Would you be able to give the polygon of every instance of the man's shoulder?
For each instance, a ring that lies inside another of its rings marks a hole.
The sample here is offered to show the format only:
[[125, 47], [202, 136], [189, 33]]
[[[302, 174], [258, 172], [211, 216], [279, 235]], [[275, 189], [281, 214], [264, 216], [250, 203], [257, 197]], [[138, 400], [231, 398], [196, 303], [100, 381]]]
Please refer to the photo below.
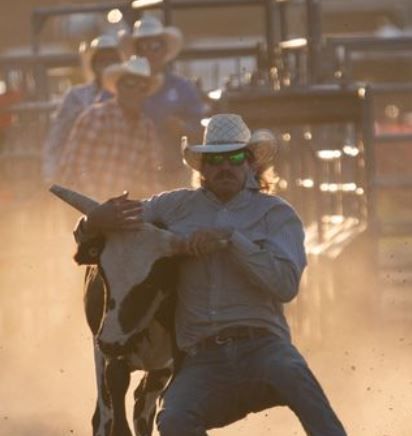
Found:
[[177, 204], [184, 201], [188, 201], [198, 195], [200, 189], [184, 188], [176, 189], [162, 192], [156, 195], [156, 197], [162, 200], [173, 202]]
[[162, 209], [164, 208], [170, 211], [173, 210], [175, 211], [181, 209], [182, 207], [185, 208], [189, 205], [193, 205], [195, 200], [199, 194], [199, 189], [182, 188], [174, 190], [166, 191], [157, 194], [150, 199], [155, 204]]
[[292, 207], [288, 201], [282, 197], [277, 195], [269, 194], [258, 191], [255, 196], [256, 200], [258, 201], [266, 203], [275, 206], [285, 207], [288, 208], [292, 208]]
[[145, 213], [150, 221], [156, 221], [160, 219], [167, 222], [170, 217], [179, 213], [179, 211], [185, 210], [188, 205], [192, 205], [198, 191], [194, 189], [183, 188], [170, 191], [161, 192], [148, 199], [145, 203]]
[[299, 217], [295, 209], [287, 200], [280, 196], [267, 194], [261, 192], [257, 192], [255, 196], [255, 201], [260, 205], [265, 207], [268, 211], [270, 210], [275, 213], [280, 214], [280, 213], [286, 217], [291, 217], [296, 216], [294, 217], [300, 218]]

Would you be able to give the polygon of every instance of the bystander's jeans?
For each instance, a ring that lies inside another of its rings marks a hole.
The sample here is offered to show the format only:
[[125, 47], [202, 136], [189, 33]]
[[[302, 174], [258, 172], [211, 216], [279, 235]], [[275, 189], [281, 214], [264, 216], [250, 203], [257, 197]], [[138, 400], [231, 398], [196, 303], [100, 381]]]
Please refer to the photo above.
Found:
[[307, 365], [304, 359], [293, 345], [272, 335], [251, 339], [233, 340], [221, 345], [217, 344], [185, 356], [181, 369], [165, 394], [157, 420], [160, 436], [205, 436], [207, 429], [222, 427], [241, 419], [251, 412], [257, 412], [275, 406], [287, 406], [296, 414], [308, 435], [313, 436], [345, 436], [346, 432], [330, 405], [321, 387]]

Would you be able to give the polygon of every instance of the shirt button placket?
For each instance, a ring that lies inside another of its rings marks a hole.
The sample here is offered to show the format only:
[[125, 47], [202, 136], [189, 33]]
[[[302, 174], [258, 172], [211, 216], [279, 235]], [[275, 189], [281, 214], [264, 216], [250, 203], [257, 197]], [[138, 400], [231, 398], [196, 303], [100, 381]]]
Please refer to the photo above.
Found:
[[[210, 280], [210, 319], [215, 320], [218, 313], [217, 309], [219, 304], [221, 287], [221, 279], [219, 271], [221, 267], [219, 264], [219, 259], [216, 257], [212, 257], [210, 264], [211, 269]], [[221, 208], [216, 215], [215, 224], [214, 222], [215, 227], [224, 227], [228, 225], [228, 212], [226, 208]]]
[[228, 221], [228, 211], [226, 208], [222, 208], [217, 214], [215, 223], [216, 227], [223, 227], [228, 226], [229, 222]]

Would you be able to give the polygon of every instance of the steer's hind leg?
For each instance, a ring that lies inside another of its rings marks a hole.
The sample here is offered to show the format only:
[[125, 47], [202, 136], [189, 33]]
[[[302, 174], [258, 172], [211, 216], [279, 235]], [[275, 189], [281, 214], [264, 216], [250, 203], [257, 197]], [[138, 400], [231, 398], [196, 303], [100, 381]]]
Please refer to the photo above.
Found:
[[129, 426], [127, 420], [125, 404], [125, 399], [130, 380], [130, 370], [127, 362], [123, 359], [112, 359], [107, 363], [106, 370], [106, 384], [110, 394], [113, 413], [112, 429], [111, 430], [110, 436], [132, 436], [132, 434]]
[[156, 411], [156, 403], [160, 395], [166, 387], [171, 375], [171, 370], [167, 368], [159, 370], [154, 370], [146, 373], [134, 392], [134, 399], [135, 401], [133, 415], [133, 419], [136, 436], [152, 436], [153, 424]]
[[112, 420], [111, 402], [105, 381], [105, 374], [106, 360], [95, 339], [100, 325], [103, 314], [105, 293], [103, 281], [96, 266], [89, 266], [86, 271], [85, 280], [85, 292], [84, 299], [86, 319], [93, 334], [93, 345], [95, 368], [97, 395], [95, 411], [92, 420], [93, 436], [110, 436], [110, 432]]

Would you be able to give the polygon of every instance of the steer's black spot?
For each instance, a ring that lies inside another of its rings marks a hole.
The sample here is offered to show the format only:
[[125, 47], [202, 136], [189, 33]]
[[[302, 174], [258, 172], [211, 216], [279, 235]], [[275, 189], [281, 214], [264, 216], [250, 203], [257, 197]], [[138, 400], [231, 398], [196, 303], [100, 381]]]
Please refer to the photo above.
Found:
[[133, 287], [126, 297], [121, 303], [119, 310], [119, 320], [123, 331], [126, 333], [130, 332], [140, 321], [144, 317], [151, 306], [156, 296], [160, 291], [169, 296], [175, 291], [177, 283], [177, 260], [172, 258], [163, 258], [156, 261], [152, 268], [150, 273], [146, 279], [141, 283]]

